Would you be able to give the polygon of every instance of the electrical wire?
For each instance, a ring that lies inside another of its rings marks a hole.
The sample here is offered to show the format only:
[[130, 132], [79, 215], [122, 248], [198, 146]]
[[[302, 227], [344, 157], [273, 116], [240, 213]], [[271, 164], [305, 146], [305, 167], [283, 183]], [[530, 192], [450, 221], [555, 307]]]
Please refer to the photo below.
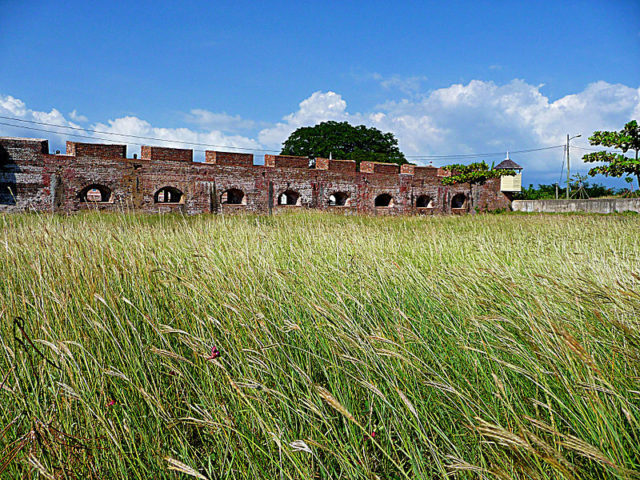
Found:
[[[274, 152], [279, 152], [279, 150], [275, 150], [238, 147], [226, 145], [216, 145], [204, 143], [165, 139], [161, 138], [127, 134], [95, 130], [86, 128], [55, 124], [22, 119], [12, 117], [0, 116], [0, 119], [23, 122], [33, 124], [88, 132], [107, 135], [114, 135], [124, 137], [157, 141], [163, 142], [178, 143], [188, 145], [205, 146], [217, 148], [230, 148], [253, 151]], [[4, 123], [0, 124], [33, 130], [50, 132], [50, 130], [24, 126], [20, 125], [12, 125]], [[72, 135], [66, 132], [54, 132], [52, 133]], [[91, 137], [76, 135], [80, 137], [102, 139], [97, 137]], [[127, 143], [138, 145], [144, 145], [134, 142]]]
[[[203, 146], [215, 148], [224, 148], [254, 152], [280, 152], [276, 150], [240, 147], [225, 145], [217, 145], [204, 143], [183, 141], [153, 137], [120, 133], [110, 132], [78, 127], [35, 121], [0, 115], [0, 119], [8, 120], [26, 123], [85, 132], [94, 133], [101, 135], [105, 135], [148, 140], [185, 145]], [[466, 159], [491, 157], [504, 154], [504, 152], [483, 152], [485, 153], [463, 154], [433, 155], [406, 155], [405, 157], [417, 160], [442, 159], [458, 159], [462, 160]], [[115, 139], [77, 134], [69, 132], [52, 131], [52, 130], [0, 122], [1, 125], [62, 135], [67, 135], [71, 137], [83, 138], [113, 142]], [[553, 146], [511, 151], [509, 153], [523, 154], [554, 149], [564, 147], [566, 145], [555, 145]], [[131, 141], [127, 141], [128, 144], [142, 146], [143, 144]], [[197, 152], [204, 152], [205, 150], [193, 149]]]
[[[580, 146], [574, 145], [570, 147], [579, 149], [584, 151], [588, 151], [597, 152], [602, 151], [604, 150], [601, 148], [597, 149], [593, 148], [588, 148]], [[609, 147], [604, 147], [605, 149], [604, 151], [606, 151], [609, 153], [620, 153], [622, 154], [625, 153], [620, 150], [605, 150]]]
[[[466, 158], [489, 157], [498, 155], [502, 155], [506, 152], [491, 152], [487, 153], [465, 154], [437, 155], [406, 155], [407, 158], [429, 159], [431, 158], [435, 159], [444, 158]], [[564, 147], [564, 145], [556, 145], [554, 146], [544, 147], [532, 149], [509, 151], [511, 153], [521, 154], [553, 149]]]
[[[4, 125], [13, 127], [55, 134], [68, 136], [69, 137], [75, 137], [94, 140], [100, 140], [109, 142], [113, 142], [113, 139], [92, 136], [76, 134], [67, 132], [58, 132], [46, 129], [42, 129], [34, 127], [22, 126], [13, 125], [8, 123], [0, 122], [0, 125]], [[145, 144], [133, 142], [128, 141], [127, 144], [141, 146], [145, 146]], [[198, 152], [205, 152], [206, 150], [197, 149], [193, 149], [193, 151]], [[161, 140], [164, 142], [175, 142], [171, 140]], [[224, 147], [227, 148], [232, 148], [237, 149], [240, 147]]]

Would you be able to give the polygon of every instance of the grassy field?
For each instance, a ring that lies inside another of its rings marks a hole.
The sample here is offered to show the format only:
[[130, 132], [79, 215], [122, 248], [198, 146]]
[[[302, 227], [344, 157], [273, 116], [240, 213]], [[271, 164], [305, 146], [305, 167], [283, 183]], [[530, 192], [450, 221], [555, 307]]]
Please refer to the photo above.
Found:
[[197, 478], [201, 479], [406, 478], [638, 478], [640, 469], [640, 221], [637, 216], [489, 215], [423, 218], [378, 218], [301, 214], [266, 217], [197, 217], [92, 214], [0, 216], [0, 478]]

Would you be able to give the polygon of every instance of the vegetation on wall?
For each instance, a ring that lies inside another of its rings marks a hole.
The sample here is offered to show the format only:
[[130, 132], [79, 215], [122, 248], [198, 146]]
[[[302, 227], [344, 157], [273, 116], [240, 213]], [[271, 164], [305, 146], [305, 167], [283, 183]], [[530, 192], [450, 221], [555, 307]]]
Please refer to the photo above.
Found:
[[492, 178], [498, 178], [502, 176], [514, 176], [516, 171], [507, 169], [495, 169], [489, 166], [485, 161], [468, 164], [453, 164], [442, 167], [445, 170], [452, 172], [450, 176], [442, 178], [443, 185], [451, 185], [463, 183], [476, 184], [481, 184]]
[[358, 164], [362, 161], [371, 161], [401, 164], [407, 163], [405, 156], [398, 148], [398, 141], [392, 133], [384, 133], [375, 128], [362, 125], [354, 126], [346, 122], [326, 121], [311, 127], [302, 127], [293, 132], [283, 144], [281, 155], [290, 155], [329, 158], [355, 160]]

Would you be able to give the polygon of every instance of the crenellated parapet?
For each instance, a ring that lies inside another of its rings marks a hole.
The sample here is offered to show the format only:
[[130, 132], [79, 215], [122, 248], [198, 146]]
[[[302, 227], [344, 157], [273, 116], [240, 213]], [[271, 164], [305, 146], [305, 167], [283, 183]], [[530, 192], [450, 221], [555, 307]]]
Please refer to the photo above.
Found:
[[306, 169], [310, 168], [310, 161], [308, 157], [293, 156], [285, 155], [276, 155], [266, 154], [264, 160], [264, 166], [272, 168], [295, 168]]
[[348, 174], [355, 174], [357, 170], [356, 166], [356, 162], [353, 160], [338, 160], [322, 158], [316, 158], [315, 163], [315, 168], [318, 170], [325, 170], [333, 172], [338, 172]]
[[0, 138], [0, 212], [25, 211], [73, 211], [90, 209], [120, 211], [129, 210], [152, 212], [180, 212], [189, 214], [247, 212], [270, 213], [299, 208], [307, 208], [369, 214], [412, 214], [461, 213], [469, 210], [471, 195], [480, 202], [473, 203], [482, 211], [509, 207], [510, 199], [500, 191], [498, 179], [493, 179], [473, 189], [468, 185], [445, 186], [441, 179], [451, 173], [443, 169], [431, 166], [403, 165], [363, 161], [358, 169], [355, 161], [282, 155], [265, 155], [264, 165], [255, 165], [253, 154], [206, 150], [204, 162], [193, 162], [193, 150], [142, 145], [140, 158], [127, 158], [126, 145], [67, 142], [66, 155], [49, 155], [47, 140], [35, 139]]
[[141, 159], [157, 161], [168, 161], [191, 162], [193, 161], [193, 150], [151, 146], [141, 146]]
[[108, 144], [101, 144], [85, 143], [66, 141], [66, 151], [67, 155], [79, 157], [110, 158], [126, 158], [127, 150], [126, 145]]
[[213, 151], [205, 151], [205, 163], [214, 165], [229, 166], [238, 166], [251, 167], [254, 163], [254, 158], [253, 154], [237, 153]]

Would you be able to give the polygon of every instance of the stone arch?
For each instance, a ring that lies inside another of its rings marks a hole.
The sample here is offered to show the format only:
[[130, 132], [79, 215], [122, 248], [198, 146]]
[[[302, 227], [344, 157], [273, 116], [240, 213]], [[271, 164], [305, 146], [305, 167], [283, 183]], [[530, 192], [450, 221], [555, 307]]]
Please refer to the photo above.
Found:
[[461, 209], [466, 208], [467, 201], [467, 197], [463, 193], [459, 193], [455, 195], [454, 195], [451, 200], [451, 208], [454, 209]]
[[418, 208], [433, 208], [434, 204], [433, 200], [430, 196], [426, 195], [421, 195], [416, 198], [415, 205]]
[[232, 188], [223, 192], [220, 198], [220, 204], [239, 205], [245, 205], [246, 203], [245, 193], [241, 190], [236, 188]]
[[110, 203], [112, 200], [112, 192], [110, 188], [104, 185], [100, 184], [90, 184], [82, 189], [78, 194], [78, 197], [81, 202], [90, 203]]
[[154, 195], [154, 203], [165, 204], [174, 204], [183, 203], [184, 195], [182, 191], [175, 187], [165, 186], [156, 191]]
[[393, 205], [393, 198], [390, 194], [386, 193], [384, 193], [379, 195], [375, 198], [374, 203], [375, 207], [392, 207]]
[[301, 206], [301, 199], [300, 194], [296, 191], [291, 190], [287, 190], [278, 195], [278, 205], [287, 206]]
[[328, 202], [329, 206], [349, 206], [350, 202], [349, 194], [346, 192], [334, 192], [329, 195]]

